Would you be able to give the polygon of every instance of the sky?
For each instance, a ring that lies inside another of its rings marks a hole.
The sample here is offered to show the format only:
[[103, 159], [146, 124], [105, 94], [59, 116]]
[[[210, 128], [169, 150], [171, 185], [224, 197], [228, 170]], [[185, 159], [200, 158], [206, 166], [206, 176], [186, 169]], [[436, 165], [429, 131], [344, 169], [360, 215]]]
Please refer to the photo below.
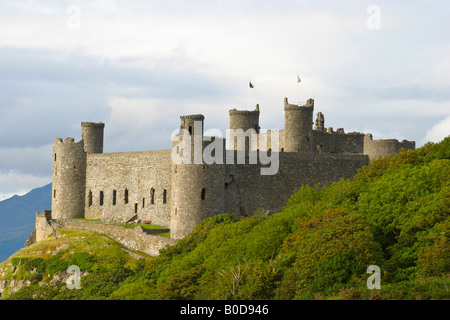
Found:
[[[325, 113], [325, 126], [373, 134], [374, 139], [415, 140], [417, 148], [429, 141], [438, 142], [450, 133], [450, 1], [424, 0], [368, 1], [361, 0], [325, 1], [253, 0], [79, 1], [0, 1], [0, 200], [52, 182], [52, 150], [56, 137], [81, 139], [81, 121], [105, 122], [104, 152], [169, 149], [172, 132], [179, 127], [179, 115], [202, 113], [205, 117], [205, 129], [218, 129], [223, 132], [229, 127], [228, 109], [254, 109], [257, 102], [261, 108], [260, 125], [262, 129], [282, 129], [284, 125], [283, 100], [286, 96], [290, 102], [302, 104], [309, 98], [315, 99], [315, 112]], [[249, 90], [249, 80], [255, 86]], [[297, 84], [297, 73], [302, 81]]]

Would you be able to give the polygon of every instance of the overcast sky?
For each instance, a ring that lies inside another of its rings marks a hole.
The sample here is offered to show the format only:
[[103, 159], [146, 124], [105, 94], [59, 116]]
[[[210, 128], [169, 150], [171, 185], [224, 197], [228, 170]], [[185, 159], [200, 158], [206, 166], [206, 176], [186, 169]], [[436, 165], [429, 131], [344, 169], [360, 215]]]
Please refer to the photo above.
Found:
[[[205, 117], [205, 128], [218, 128], [224, 132], [228, 125], [228, 109], [254, 109], [256, 102], [261, 106], [260, 125], [263, 129], [284, 128], [283, 100], [285, 96], [293, 103], [315, 98], [315, 115], [319, 110], [325, 114], [325, 126], [373, 134], [375, 139], [389, 138], [415, 140], [417, 148], [427, 141], [439, 141], [450, 134], [450, 1], [361, 1], [279, 1], [252, 0], [206, 1], [12, 1], [0, 1], [0, 200], [51, 182], [52, 148], [56, 137], [81, 137], [80, 121], [106, 122], [104, 152], [140, 150], [169, 149], [171, 132], [178, 127], [180, 115], [202, 113]], [[249, 95], [248, 82], [250, 78], [254, 86]], [[302, 81], [297, 88], [297, 71]]]

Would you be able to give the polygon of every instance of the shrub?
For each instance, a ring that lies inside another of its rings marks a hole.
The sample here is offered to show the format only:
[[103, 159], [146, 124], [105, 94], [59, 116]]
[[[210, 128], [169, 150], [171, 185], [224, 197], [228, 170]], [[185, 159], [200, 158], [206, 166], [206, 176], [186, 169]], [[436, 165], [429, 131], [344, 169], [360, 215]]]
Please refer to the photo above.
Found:
[[54, 274], [60, 271], [66, 271], [69, 265], [67, 261], [60, 259], [56, 259], [54, 260], [46, 266], [46, 272], [50, 274]]
[[71, 265], [75, 265], [79, 267], [81, 270], [86, 271], [90, 271], [92, 270], [92, 266], [96, 263], [96, 260], [94, 256], [88, 253], [84, 252], [75, 252], [71, 257]]

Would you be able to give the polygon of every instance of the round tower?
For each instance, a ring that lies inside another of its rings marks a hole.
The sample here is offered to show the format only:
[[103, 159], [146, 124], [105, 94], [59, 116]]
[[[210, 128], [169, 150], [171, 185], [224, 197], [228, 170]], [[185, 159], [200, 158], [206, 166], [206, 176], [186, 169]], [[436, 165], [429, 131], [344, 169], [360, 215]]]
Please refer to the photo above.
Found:
[[103, 153], [103, 148], [104, 130], [105, 124], [101, 122], [97, 123], [91, 122], [82, 122], [81, 125], [82, 138], [84, 142], [85, 152], [90, 153]]
[[313, 119], [314, 103], [314, 99], [308, 99], [305, 105], [301, 106], [289, 104], [287, 98], [284, 99], [285, 122], [284, 135], [284, 151], [289, 152], [311, 152], [312, 131]]
[[184, 129], [192, 135], [198, 135], [203, 136], [203, 132], [204, 130], [203, 126], [204, 122], [204, 116], [201, 114], [193, 114], [195, 115], [190, 115], [180, 116], [180, 129]]
[[52, 217], [56, 219], [79, 218], [84, 218], [85, 198], [86, 157], [83, 140], [75, 143], [73, 138], [66, 138], [63, 143], [62, 138], [57, 138], [53, 150], [52, 206]]
[[[190, 148], [191, 156], [190, 161], [179, 163], [172, 162], [172, 186], [170, 232], [171, 238], [180, 239], [189, 234], [199, 222], [206, 218], [224, 212], [225, 184], [225, 165], [223, 159], [223, 152], [225, 148], [225, 140], [220, 138], [215, 137], [209, 141], [203, 141], [203, 136], [193, 137], [185, 132], [185, 135], [180, 135], [175, 138], [173, 142], [173, 148], [176, 150], [182, 139], [188, 139], [184, 149]], [[216, 161], [219, 163], [206, 164], [203, 157], [198, 158], [194, 156], [194, 149], [200, 150], [203, 156], [206, 147], [209, 153], [213, 145], [218, 146], [213, 152], [217, 153], [219, 148], [222, 149], [222, 161]], [[187, 130], [189, 130], [189, 122], [183, 124], [183, 121], [191, 118], [186, 116], [181, 118], [183, 130], [187, 124]], [[200, 143], [200, 147], [193, 145]]]
[[[229, 129], [235, 131], [241, 128], [245, 132], [250, 129], [254, 129], [254, 133], [258, 134], [260, 129], [259, 122], [259, 117], [260, 113], [259, 106], [257, 103], [255, 110], [239, 110], [233, 109], [229, 111], [230, 121]], [[229, 147], [230, 149], [237, 150], [239, 146], [236, 138], [230, 138], [230, 142]], [[249, 150], [248, 138], [246, 139], [245, 146], [245, 150]]]

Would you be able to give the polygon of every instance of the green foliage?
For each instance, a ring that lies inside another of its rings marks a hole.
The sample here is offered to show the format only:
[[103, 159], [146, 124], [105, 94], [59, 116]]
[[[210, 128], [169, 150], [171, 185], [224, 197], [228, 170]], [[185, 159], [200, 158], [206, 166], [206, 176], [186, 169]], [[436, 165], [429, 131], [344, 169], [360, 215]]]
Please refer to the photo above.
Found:
[[199, 265], [191, 269], [183, 271], [170, 277], [167, 281], [163, 282], [158, 285], [158, 298], [166, 300], [190, 300], [194, 299], [196, 293], [199, 288], [199, 280], [205, 270], [204, 265]]
[[204, 220], [196, 226], [192, 232], [189, 235], [178, 241], [176, 245], [167, 248], [160, 251], [160, 256], [172, 257], [176, 255], [181, 255], [187, 253], [191, 251], [208, 236], [209, 232], [215, 227], [221, 224], [226, 224], [235, 222], [238, 220], [234, 214], [220, 214]]
[[94, 256], [88, 253], [84, 252], [74, 252], [71, 258], [71, 263], [69, 264], [79, 266], [80, 270], [87, 271], [92, 271], [92, 267], [96, 262], [96, 260]]
[[67, 261], [60, 259], [56, 259], [54, 260], [46, 266], [46, 272], [50, 274], [54, 274], [60, 271], [62, 271], [67, 270], [67, 269], [69, 265]]
[[[308, 299], [313, 298], [315, 294], [323, 294], [328, 295], [344, 287], [359, 285], [362, 280], [368, 266], [374, 264], [378, 265], [383, 264], [380, 245], [374, 241], [368, 225], [361, 214], [350, 212], [346, 209], [333, 209], [316, 216], [303, 218], [297, 230], [284, 244], [282, 253], [291, 265], [296, 274], [295, 287], [295, 295], [290, 298]], [[284, 282], [291, 281], [292, 274], [287, 274], [288, 278]]]
[[103, 266], [82, 278], [81, 282], [83, 298], [90, 299], [105, 299], [109, 297], [113, 292], [119, 288], [120, 283], [124, 281], [128, 277], [132, 275], [132, 271], [121, 264], [113, 264], [115, 265]]
[[19, 264], [21, 260], [19, 257], [15, 257], [11, 259], [12, 266], [17, 267]]
[[275, 295], [275, 289], [280, 277], [279, 271], [274, 261], [265, 261], [258, 259], [249, 262], [241, 263], [223, 270], [219, 272], [220, 278], [219, 276], [216, 282], [216, 288], [213, 295], [214, 299], [228, 299], [251, 300], [262, 300], [273, 299]]

